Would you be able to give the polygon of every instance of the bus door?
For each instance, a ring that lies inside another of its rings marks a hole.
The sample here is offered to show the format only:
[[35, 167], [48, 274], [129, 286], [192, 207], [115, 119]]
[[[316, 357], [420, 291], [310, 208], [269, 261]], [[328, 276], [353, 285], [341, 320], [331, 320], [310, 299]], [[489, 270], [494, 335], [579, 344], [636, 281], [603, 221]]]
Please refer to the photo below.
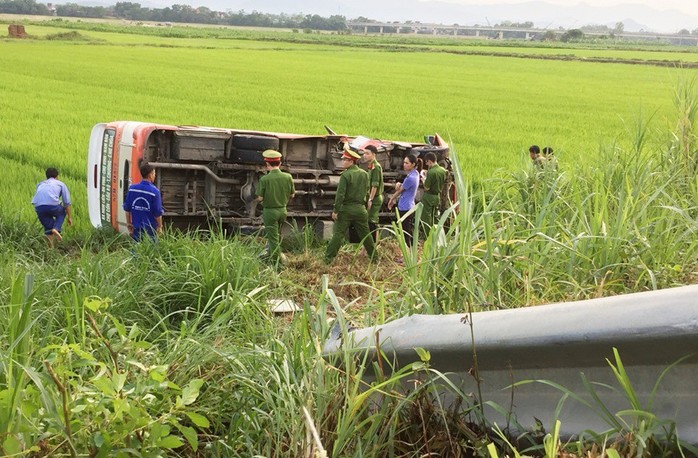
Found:
[[143, 124], [138, 122], [127, 122], [122, 125], [118, 143], [119, 152], [116, 165], [114, 169], [117, 177], [116, 186], [112, 188], [115, 192], [114, 201], [115, 205], [112, 205], [116, 218], [112, 218], [116, 230], [123, 233], [128, 233], [126, 217], [123, 206], [128, 189], [131, 184], [131, 174], [133, 167], [138, 167], [132, 163], [135, 156], [134, 151], [136, 144], [134, 137], [134, 132], [138, 126]]

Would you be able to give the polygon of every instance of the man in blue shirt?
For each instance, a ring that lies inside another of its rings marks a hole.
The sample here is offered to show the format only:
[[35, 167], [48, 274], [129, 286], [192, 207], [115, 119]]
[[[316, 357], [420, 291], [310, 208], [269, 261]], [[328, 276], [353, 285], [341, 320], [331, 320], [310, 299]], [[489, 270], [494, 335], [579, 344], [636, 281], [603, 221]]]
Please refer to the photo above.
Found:
[[39, 220], [44, 228], [44, 232], [51, 247], [55, 239], [62, 240], [61, 232], [63, 223], [67, 216], [68, 224], [72, 226], [73, 223], [71, 211], [71, 203], [70, 194], [66, 185], [57, 179], [59, 171], [55, 168], [48, 168], [45, 173], [46, 175], [46, 180], [39, 183], [32, 201], [34, 206]]
[[161, 193], [154, 184], [155, 176], [155, 168], [149, 164], [145, 163], [140, 166], [140, 172], [143, 179], [138, 183], [130, 186], [124, 203], [123, 208], [126, 213], [127, 227], [132, 238], [139, 242], [145, 234], [152, 239], [156, 239], [156, 234], [162, 232], [162, 216], [164, 212], [162, 205]]

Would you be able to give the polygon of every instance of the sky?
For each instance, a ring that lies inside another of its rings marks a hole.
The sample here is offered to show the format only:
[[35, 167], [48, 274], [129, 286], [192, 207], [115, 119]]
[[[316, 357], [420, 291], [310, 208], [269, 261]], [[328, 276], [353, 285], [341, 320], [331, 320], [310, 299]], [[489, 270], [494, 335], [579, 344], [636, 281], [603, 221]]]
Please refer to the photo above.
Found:
[[[546, 0], [546, 2], [563, 6], [573, 6], [582, 3], [592, 6], [598, 6], [605, 7], [621, 5], [643, 5], [661, 10], [676, 10], [691, 15], [698, 15], [698, 0], [582, 0]], [[445, 2], [466, 5], [493, 5], [505, 3], [510, 4], [525, 3], [531, 0], [440, 0]], [[424, 2], [430, 0], [420, 0]]]

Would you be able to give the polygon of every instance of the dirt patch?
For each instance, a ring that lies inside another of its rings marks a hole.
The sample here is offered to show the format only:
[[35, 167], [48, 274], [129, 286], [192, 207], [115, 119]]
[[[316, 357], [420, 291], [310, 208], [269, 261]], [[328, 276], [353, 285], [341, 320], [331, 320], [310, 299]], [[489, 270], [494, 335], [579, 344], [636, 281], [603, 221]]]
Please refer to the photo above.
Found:
[[349, 312], [361, 310], [365, 304], [377, 295], [379, 291], [399, 290], [402, 282], [401, 270], [403, 266], [395, 261], [401, 257], [399, 247], [393, 239], [379, 242], [378, 249], [381, 258], [376, 262], [371, 263], [364, 249], [358, 249], [358, 245], [346, 244], [330, 265], [325, 264], [321, 253], [317, 250], [297, 254], [286, 253], [287, 261], [281, 274], [284, 284], [288, 283], [293, 290], [293, 299], [299, 304], [309, 299], [313, 304], [317, 299], [317, 295], [322, 289], [322, 275], [327, 275], [329, 283], [328, 287], [332, 289], [337, 297], [340, 305]]
[[8, 33], [9, 37], [14, 38], [28, 38], [29, 36], [26, 32], [24, 26], [25, 25], [17, 24], [10, 24], [8, 27]]

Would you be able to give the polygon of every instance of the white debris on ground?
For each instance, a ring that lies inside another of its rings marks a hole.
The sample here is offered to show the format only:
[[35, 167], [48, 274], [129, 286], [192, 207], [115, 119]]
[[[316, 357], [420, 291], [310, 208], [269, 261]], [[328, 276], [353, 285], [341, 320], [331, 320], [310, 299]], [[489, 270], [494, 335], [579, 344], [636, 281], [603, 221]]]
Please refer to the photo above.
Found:
[[301, 311], [303, 309], [290, 299], [270, 299], [268, 302], [270, 309], [272, 313], [293, 313], [297, 311]]

